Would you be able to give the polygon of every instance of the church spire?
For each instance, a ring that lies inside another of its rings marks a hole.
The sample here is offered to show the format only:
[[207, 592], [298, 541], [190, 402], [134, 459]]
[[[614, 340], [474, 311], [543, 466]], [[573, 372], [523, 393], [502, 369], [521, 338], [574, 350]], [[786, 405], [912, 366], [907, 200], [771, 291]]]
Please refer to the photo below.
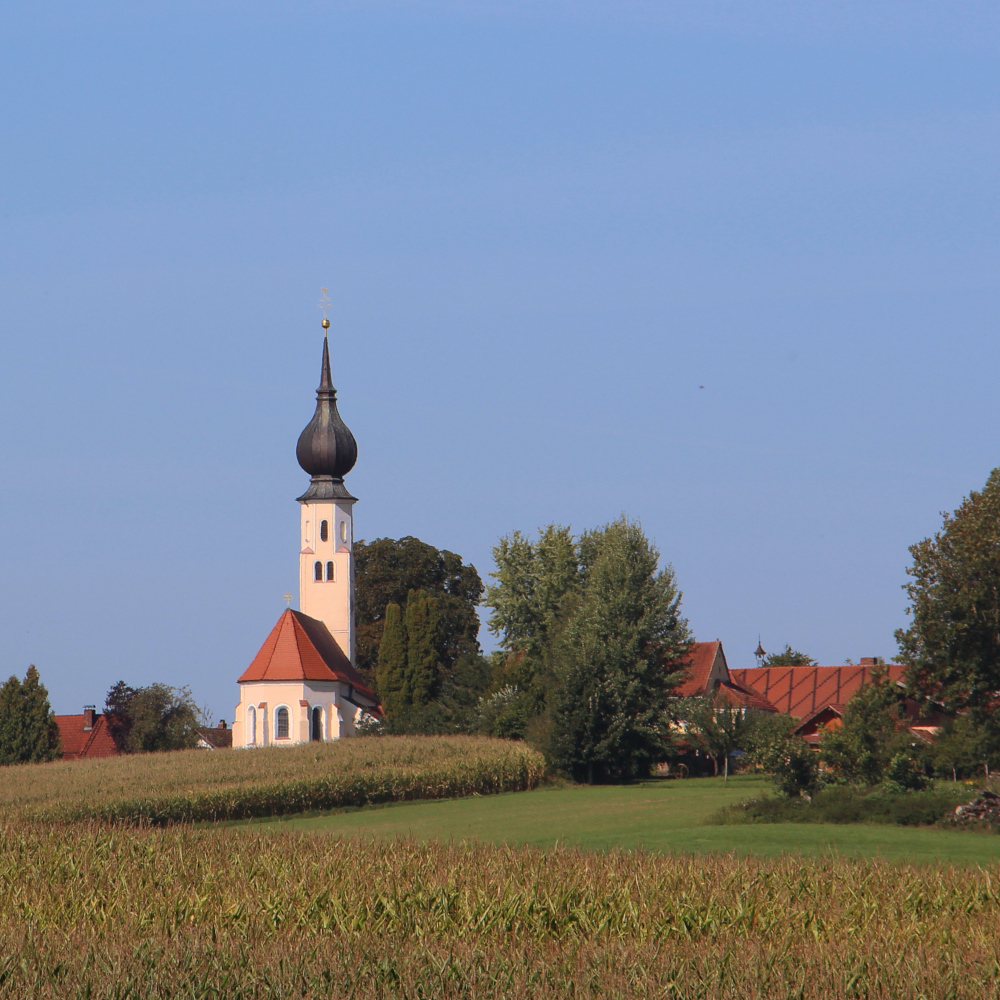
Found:
[[317, 390], [316, 408], [312, 419], [300, 435], [296, 447], [296, 457], [301, 467], [312, 477], [309, 489], [299, 501], [350, 496], [343, 484], [343, 478], [355, 465], [357, 458], [357, 443], [339, 414], [331, 375], [328, 338], [329, 320], [324, 316], [322, 323], [324, 330], [320, 385]]

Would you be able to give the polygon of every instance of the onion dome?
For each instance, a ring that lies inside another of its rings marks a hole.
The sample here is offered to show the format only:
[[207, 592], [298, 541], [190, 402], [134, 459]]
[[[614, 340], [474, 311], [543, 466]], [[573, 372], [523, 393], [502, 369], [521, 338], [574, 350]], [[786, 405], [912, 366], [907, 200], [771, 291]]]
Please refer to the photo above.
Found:
[[299, 437], [296, 448], [296, 457], [300, 465], [313, 479], [306, 494], [299, 498], [301, 501], [336, 497], [351, 498], [343, 484], [343, 478], [355, 465], [357, 458], [357, 446], [354, 437], [339, 415], [336, 402], [336, 391], [332, 384], [330, 366], [328, 340], [324, 338], [321, 379], [317, 392], [316, 410], [311, 420]]

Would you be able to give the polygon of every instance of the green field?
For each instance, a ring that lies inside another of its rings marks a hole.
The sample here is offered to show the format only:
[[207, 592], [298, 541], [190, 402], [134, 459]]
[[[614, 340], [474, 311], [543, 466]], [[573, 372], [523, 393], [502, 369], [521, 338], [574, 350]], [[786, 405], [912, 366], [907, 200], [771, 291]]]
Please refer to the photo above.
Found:
[[762, 778], [740, 776], [726, 783], [716, 778], [648, 782], [631, 786], [563, 786], [494, 796], [411, 803], [354, 811], [262, 822], [261, 829], [302, 831], [348, 837], [413, 838], [419, 841], [468, 841], [549, 848], [558, 843], [591, 849], [634, 848], [662, 852], [734, 852], [740, 854], [778, 855], [786, 853], [879, 857], [899, 861], [994, 865], [1000, 858], [1000, 837], [977, 832], [870, 825], [776, 824], [717, 826], [707, 822], [720, 807], [769, 791], [769, 783]]

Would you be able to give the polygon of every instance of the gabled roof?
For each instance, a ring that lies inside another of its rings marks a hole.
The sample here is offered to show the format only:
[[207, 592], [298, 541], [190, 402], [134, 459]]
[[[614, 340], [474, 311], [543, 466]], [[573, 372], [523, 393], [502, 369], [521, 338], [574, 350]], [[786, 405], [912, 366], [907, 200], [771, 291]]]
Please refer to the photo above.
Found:
[[[694, 642], [685, 657], [672, 667], [687, 670], [687, 677], [675, 690], [675, 694], [680, 697], [697, 697], [708, 693], [709, 682], [716, 659], [721, 654], [721, 642], [717, 640], [709, 642]], [[724, 654], [722, 654], [724, 671], [722, 679], [728, 680], [728, 669], [725, 665]]]
[[777, 712], [776, 707], [765, 698], [751, 689], [746, 688], [731, 680], [727, 682], [720, 682], [715, 690], [718, 697], [732, 707], [753, 709], [766, 712]]
[[118, 755], [118, 751], [110, 732], [105, 715], [95, 715], [91, 730], [85, 729], [85, 714], [77, 715], [56, 715], [55, 720], [59, 730], [62, 747], [62, 755], [63, 759], [104, 758]]
[[[766, 667], [737, 669], [730, 672], [733, 681], [762, 695], [780, 711], [801, 719], [832, 705], [846, 704], [871, 677], [872, 665], [826, 666]], [[895, 683], [902, 679], [905, 668], [899, 664], [888, 664], [886, 668], [888, 679]]]
[[374, 695], [336, 642], [323, 622], [288, 608], [281, 616], [247, 670], [239, 678], [240, 683], [251, 681], [338, 681], [352, 685], [362, 693], [374, 699]]

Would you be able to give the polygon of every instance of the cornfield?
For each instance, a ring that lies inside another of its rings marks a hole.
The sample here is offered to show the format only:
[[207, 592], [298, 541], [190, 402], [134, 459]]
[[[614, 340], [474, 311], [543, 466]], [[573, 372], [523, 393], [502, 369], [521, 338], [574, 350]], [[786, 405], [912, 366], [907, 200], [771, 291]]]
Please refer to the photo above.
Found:
[[171, 998], [257, 1000], [298, 997], [368, 998], [634, 998], [945, 998], [998, 996], [1000, 978], [1000, 878], [996, 872], [893, 866], [875, 861], [663, 857], [631, 853], [587, 854], [576, 851], [352, 841], [253, 830], [181, 826], [158, 830], [11, 822], [0, 820], [0, 996], [15, 998]]
[[543, 757], [523, 744], [473, 737], [381, 737], [250, 750], [192, 751], [0, 768], [0, 815], [74, 821], [90, 819], [133, 825], [240, 819], [417, 799], [431, 799], [536, 788], [544, 773]]

